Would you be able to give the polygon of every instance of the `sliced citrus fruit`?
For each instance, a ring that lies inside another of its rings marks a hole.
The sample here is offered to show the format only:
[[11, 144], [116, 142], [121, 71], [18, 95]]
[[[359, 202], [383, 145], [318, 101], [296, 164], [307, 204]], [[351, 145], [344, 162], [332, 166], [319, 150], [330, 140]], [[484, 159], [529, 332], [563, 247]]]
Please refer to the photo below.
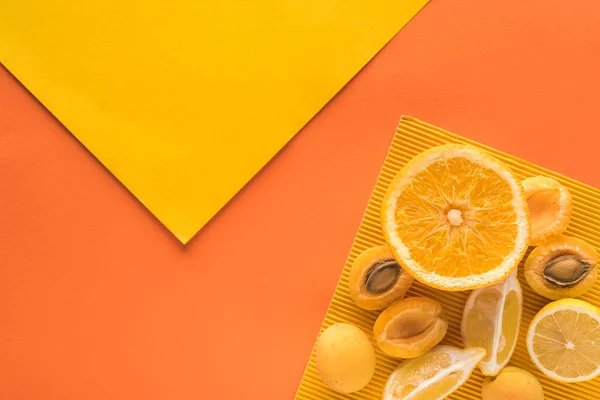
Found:
[[485, 349], [487, 354], [478, 365], [484, 375], [497, 375], [500, 371], [509, 361], [515, 349], [520, 325], [523, 303], [522, 291], [516, 275], [516, 271], [513, 271], [506, 280], [492, 286], [475, 290], [470, 294], [465, 306], [461, 326], [462, 335], [465, 347], [480, 347]]
[[531, 236], [530, 241], [532, 245], [538, 245], [550, 238], [564, 232], [569, 224], [572, 213], [572, 197], [568, 189], [552, 178], [541, 176], [537, 176], [531, 178], [525, 179], [522, 183], [529, 210], [531, 223]]
[[592, 379], [600, 374], [600, 310], [593, 305], [581, 300], [568, 298], [556, 301], [547, 305], [534, 317], [529, 328], [527, 336], [527, 347], [532, 360], [543, 373], [556, 380], [564, 382], [578, 382]]
[[530, 233], [528, 210], [521, 183], [513, 176], [509, 168], [492, 156], [471, 146], [459, 145], [444, 145], [425, 151], [406, 164], [392, 181], [383, 199], [381, 210], [382, 225], [384, 236], [395, 257], [405, 269], [418, 280], [430, 286], [444, 290], [465, 290], [488, 286], [503, 279], [518, 265], [528, 246]]
[[390, 376], [384, 389], [383, 400], [436, 400], [444, 398], [464, 384], [469, 377], [479, 361], [485, 356], [485, 350], [480, 348], [470, 348], [462, 350], [451, 346], [440, 345], [421, 357], [402, 362]]
[[412, 297], [397, 301], [391, 305], [379, 315], [374, 325], [374, 337], [380, 349], [387, 354], [399, 358], [414, 358], [422, 355], [439, 343], [446, 335], [448, 324], [447, 319], [441, 305], [438, 301], [423, 297]]

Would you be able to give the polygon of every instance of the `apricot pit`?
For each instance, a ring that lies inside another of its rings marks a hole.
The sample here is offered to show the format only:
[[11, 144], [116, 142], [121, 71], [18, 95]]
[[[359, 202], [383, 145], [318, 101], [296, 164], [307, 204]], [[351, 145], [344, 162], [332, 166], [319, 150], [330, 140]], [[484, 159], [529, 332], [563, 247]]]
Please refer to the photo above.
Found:
[[349, 286], [350, 296], [357, 306], [367, 310], [377, 310], [385, 308], [395, 301], [404, 297], [413, 280], [412, 276], [407, 273], [398, 263], [386, 245], [374, 247], [366, 250], [357, 257], [352, 266], [349, 278]]
[[540, 295], [552, 300], [556, 300], [568, 297], [576, 297], [583, 294], [593, 286], [597, 278], [597, 264], [599, 260], [599, 255], [595, 248], [581, 239], [564, 235], [560, 235], [533, 250], [527, 259], [525, 265], [525, 278], [533, 290]]

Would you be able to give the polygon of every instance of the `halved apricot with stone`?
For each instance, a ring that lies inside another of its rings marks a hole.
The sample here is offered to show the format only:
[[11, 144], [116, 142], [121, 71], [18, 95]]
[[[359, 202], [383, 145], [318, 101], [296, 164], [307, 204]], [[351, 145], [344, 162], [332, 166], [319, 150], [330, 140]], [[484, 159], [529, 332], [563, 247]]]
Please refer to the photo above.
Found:
[[533, 245], [538, 245], [553, 237], [563, 233], [566, 229], [570, 221], [572, 213], [572, 197], [568, 189], [552, 178], [541, 176], [538, 176], [526, 179], [522, 183], [530, 214], [531, 228], [531, 234], [530, 243]]
[[366, 250], [357, 257], [352, 266], [349, 278], [349, 289], [352, 300], [360, 307], [367, 310], [377, 310], [385, 308], [395, 301], [404, 297], [414, 278], [406, 272], [398, 263], [394, 258], [392, 253], [386, 245], [374, 247]]
[[446, 334], [448, 325], [447, 319], [440, 303], [434, 300], [423, 297], [413, 297], [397, 301], [381, 313], [374, 324], [374, 337], [382, 351], [391, 356], [402, 358], [415, 358], [424, 354], [440, 342]]
[[581, 239], [564, 235], [560, 235], [533, 250], [527, 258], [524, 271], [526, 280], [532, 289], [541, 296], [554, 300], [581, 296], [593, 286], [597, 278], [597, 266], [600, 256], [593, 246]]

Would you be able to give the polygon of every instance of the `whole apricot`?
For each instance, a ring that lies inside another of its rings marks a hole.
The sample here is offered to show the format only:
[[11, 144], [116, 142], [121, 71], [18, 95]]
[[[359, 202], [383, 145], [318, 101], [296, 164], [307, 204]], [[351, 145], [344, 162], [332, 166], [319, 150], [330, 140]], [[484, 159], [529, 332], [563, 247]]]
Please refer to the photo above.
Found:
[[543, 389], [540, 383], [534, 375], [527, 371], [516, 367], [507, 367], [502, 370], [498, 376], [494, 377], [489, 377], [483, 382], [482, 389], [482, 400], [544, 400], [544, 396]]
[[320, 376], [324, 383], [334, 391], [345, 394], [358, 391], [368, 384], [374, 374], [376, 361], [373, 346], [367, 335], [360, 329], [352, 325], [344, 323], [337, 323], [326, 329], [318, 339], [316, 347], [316, 365]]

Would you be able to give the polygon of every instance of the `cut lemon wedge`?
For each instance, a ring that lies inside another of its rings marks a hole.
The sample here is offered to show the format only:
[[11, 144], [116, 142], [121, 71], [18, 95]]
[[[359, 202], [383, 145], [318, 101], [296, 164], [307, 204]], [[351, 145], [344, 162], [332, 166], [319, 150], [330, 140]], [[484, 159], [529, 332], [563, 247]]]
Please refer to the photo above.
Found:
[[463, 314], [461, 329], [465, 347], [480, 347], [485, 349], [487, 353], [479, 364], [482, 374], [490, 376], [497, 375], [509, 361], [514, 351], [519, 331], [523, 304], [522, 291], [516, 275], [516, 271], [513, 271], [506, 280], [489, 287], [478, 289], [472, 292], [467, 300]]
[[402, 362], [390, 376], [384, 390], [383, 400], [436, 400], [444, 398], [464, 384], [469, 377], [479, 361], [485, 356], [485, 350], [480, 348], [471, 348], [462, 350], [454, 347], [441, 345], [420, 357]]
[[592, 379], [600, 374], [600, 310], [593, 305], [584, 301], [570, 298], [556, 301], [547, 305], [534, 317], [529, 328], [527, 336], [527, 347], [532, 360], [543, 373], [556, 380], [563, 382], [578, 382]]
[[521, 184], [512, 174], [509, 168], [494, 157], [473, 147], [462, 145], [444, 145], [425, 151], [406, 164], [392, 181], [383, 199], [381, 210], [382, 225], [384, 236], [397, 261], [418, 280], [430, 286], [444, 290], [467, 290], [491, 285], [505, 278], [518, 265], [528, 246], [530, 229], [528, 209]]

